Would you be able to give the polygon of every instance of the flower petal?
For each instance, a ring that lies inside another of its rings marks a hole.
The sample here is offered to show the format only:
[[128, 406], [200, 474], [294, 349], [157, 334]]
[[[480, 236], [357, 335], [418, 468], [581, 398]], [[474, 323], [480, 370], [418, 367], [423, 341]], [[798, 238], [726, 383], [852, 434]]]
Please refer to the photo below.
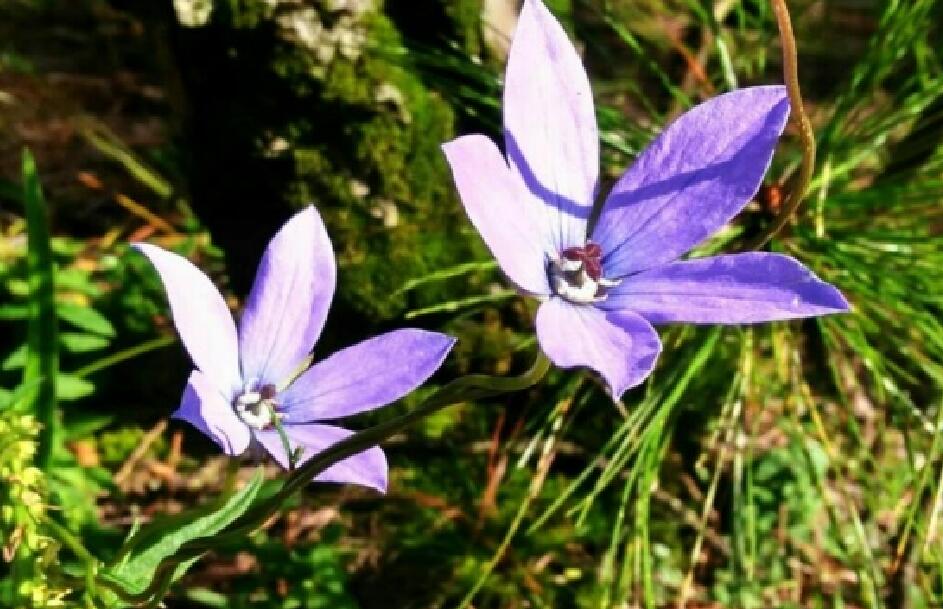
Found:
[[335, 262], [332, 246], [321, 218], [314, 207], [309, 206], [289, 220], [271, 240], [262, 259], [240, 322], [240, 351], [244, 378], [277, 384], [287, 380], [312, 349], [322, 330], [335, 289]]
[[149, 244], [139, 243], [132, 246], [147, 257], [159, 273], [167, 294], [175, 326], [186, 349], [195, 365], [224, 396], [241, 389], [236, 330], [232, 316], [222, 296], [206, 275], [185, 258]]
[[503, 104], [506, 149], [511, 168], [519, 174], [528, 188], [546, 203], [546, 218], [556, 254], [568, 247], [583, 245], [586, 239], [586, 222], [594, 201], [598, 181], [599, 143], [590, 84], [578, 54], [559, 23], [540, 0], [525, 0], [511, 46], [506, 71]]
[[299, 377], [280, 397], [280, 408], [287, 423], [300, 423], [345, 417], [388, 404], [402, 397], [420, 385], [438, 369], [456, 340], [447, 335], [416, 329], [400, 329], [365, 341], [340, 351], [313, 366]]
[[756, 252], [719, 256], [673, 263], [628, 277], [609, 293], [609, 298], [600, 306], [617, 309], [628, 308], [640, 314], [652, 323], [670, 323], [674, 322], [732, 324], [751, 323], [816, 316], [847, 311], [849, 304], [835, 287], [819, 279], [808, 269], [792, 258], [777, 254]]
[[788, 117], [790, 106], [783, 86], [763, 86], [743, 89], [719, 96], [695, 107], [674, 121], [639, 157], [620, 179], [607, 198], [593, 233], [593, 240], [600, 244], [605, 254], [603, 261], [607, 277], [620, 277], [672, 261], [715, 232], [740, 211], [756, 194]]
[[190, 376], [179, 409], [173, 414], [174, 418], [185, 420], [216, 442], [226, 454], [234, 456], [244, 453], [249, 444], [252, 436], [247, 425], [239, 419], [227, 399], [207, 376], [198, 370], [194, 370]]
[[[320, 482], [353, 483], [372, 488], [382, 493], [386, 493], [388, 474], [388, 467], [385, 455], [380, 447], [374, 447], [334, 464], [313, 480]], [[293, 451], [300, 446], [303, 450], [300, 462], [305, 462], [320, 452], [353, 434], [351, 431], [332, 426], [312, 424], [305, 425], [284, 425]], [[256, 431], [256, 437], [265, 448], [283, 467], [288, 468], [289, 463], [281, 437], [275, 430]]]
[[626, 390], [639, 384], [651, 373], [661, 349], [661, 344], [657, 333], [644, 318], [628, 310], [604, 311], [591, 306], [571, 304], [559, 298], [554, 298], [540, 305], [536, 319], [537, 334], [542, 349], [557, 366], [565, 368], [580, 366], [592, 368], [601, 374], [615, 398], [619, 398]]
[[451, 168], [456, 186], [468, 215], [503, 270], [514, 283], [525, 291], [539, 295], [550, 294], [545, 266], [548, 254], [555, 254], [546, 226], [542, 203], [533, 196], [511, 172], [496, 145], [487, 137], [480, 135], [470, 135], [455, 139], [442, 147]]

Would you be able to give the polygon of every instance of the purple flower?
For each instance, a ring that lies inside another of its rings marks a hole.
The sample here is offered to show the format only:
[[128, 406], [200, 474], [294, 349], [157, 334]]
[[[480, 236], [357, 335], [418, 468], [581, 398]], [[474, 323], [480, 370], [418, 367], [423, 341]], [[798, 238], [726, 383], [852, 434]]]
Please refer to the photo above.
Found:
[[735, 324], [823, 315], [849, 309], [841, 294], [790, 257], [768, 253], [745, 253], [682, 261], [678, 258], [727, 223], [756, 193], [790, 113], [786, 92], [782, 86], [751, 87], [722, 95], [692, 109], [669, 125], [624, 174], [605, 200], [595, 227], [587, 225], [598, 188], [599, 145], [590, 85], [579, 57], [558, 22], [539, 0], [525, 0], [512, 44], [505, 77], [504, 106], [505, 159], [493, 141], [479, 134], [461, 137], [443, 146], [467, 213], [506, 274], [523, 291], [543, 299], [535, 322], [541, 348], [560, 367], [587, 366], [599, 372], [617, 397], [649, 375], [662, 346], [652, 324], [677, 322]]
[[[209, 279], [185, 258], [149, 244], [134, 245], [156, 268], [165, 286], [176, 328], [195, 365], [175, 417], [189, 422], [217, 442], [227, 455], [243, 454], [254, 438], [284, 467], [290, 463], [274, 421], [280, 421], [293, 450], [301, 448], [303, 461], [353, 433], [321, 422], [372, 410], [400, 398], [421, 384], [439, 367], [455, 341], [446, 335], [415, 329], [401, 329], [368, 340], [338, 352], [302, 371], [308, 356], [322, 330], [335, 289], [335, 262], [329, 238], [317, 210], [309, 206], [286, 223], [270, 242], [263, 257], [237, 331], [227, 304]], [[381, 448], [375, 447], [333, 465], [315, 479], [321, 481], [354, 483], [386, 491], [387, 463]]]

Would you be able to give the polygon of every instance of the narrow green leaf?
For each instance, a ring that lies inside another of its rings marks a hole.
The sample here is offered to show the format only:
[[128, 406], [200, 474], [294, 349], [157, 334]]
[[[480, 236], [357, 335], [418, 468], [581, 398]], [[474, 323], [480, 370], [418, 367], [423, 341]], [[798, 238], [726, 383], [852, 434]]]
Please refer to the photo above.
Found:
[[22, 344], [7, 355], [0, 364], [0, 370], [7, 371], [11, 371], [23, 368], [26, 364], [28, 351], [28, 345]]
[[4, 389], [0, 390], [0, 411], [14, 407], [21, 407], [21, 404], [38, 389], [39, 379], [26, 383], [22, 383], [11, 391]]
[[27, 298], [29, 297], [31, 287], [28, 279], [19, 279], [14, 277], [7, 280], [5, 286], [8, 292], [13, 296]]
[[[99, 297], [102, 293], [102, 289], [93, 279], [91, 273], [87, 270], [73, 267], [58, 269], [56, 278], [57, 282], [57, 286], [60, 290], [78, 293], [93, 298]], [[54, 240], [53, 247], [53, 251], [56, 252], [56, 245]], [[75, 257], [77, 253], [70, 253], [69, 255]]]
[[167, 180], [143, 162], [114, 134], [103, 124], [93, 121], [87, 121], [80, 132], [93, 147], [106, 156], [124, 167], [128, 173], [163, 199], [169, 198], [172, 193], [172, 186]]
[[73, 375], [60, 373], [57, 379], [57, 389], [59, 401], [74, 401], [86, 397], [94, 392], [95, 387], [93, 383]]
[[[110, 339], [92, 334], [72, 333], [65, 332], [59, 334], [60, 344], [69, 353], [84, 353], [102, 350], [110, 344]], [[24, 344], [11, 351], [0, 363], [0, 370], [10, 371], [24, 368], [27, 361], [28, 345]]]
[[0, 306], [0, 320], [7, 321], [12, 321], [26, 319], [29, 315], [29, 308], [26, 306], [18, 304], [10, 304], [6, 305]]
[[404, 315], [405, 319], [412, 319], [417, 317], [436, 313], [453, 312], [466, 308], [473, 307], [479, 305], [503, 301], [517, 296], [519, 294], [514, 290], [500, 290], [493, 293], [463, 298], [409, 311]]
[[84, 331], [108, 337], [112, 337], [116, 334], [114, 328], [110, 321], [93, 308], [78, 305], [71, 303], [58, 303], [56, 310], [59, 318], [67, 322]]
[[[121, 561], [107, 569], [105, 575], [130, 594], [139, 595], [147, 590], [162, 563], [173, 556], [186, 543], [193, 540], [212, 536], [220, 532], [244, 513], [253, 503], [263, 485], [263, 471], [260, 467], [245, 487], [227, 497], [196, 510], [157, 520], [142, 528], [127, 541], [121, 553]], [[189, 558], [174, 567], [174, 579], [180, 577], [195, 560]]]
[[67, 351], [71, 353], [84, 353], [101, 350], [107, 347], [110, 343], [109, 339], [98, 335], [81, 333], [63, 332], [60, 335], [61, 346]]
[[28, 332], [28, 352], [23, 375], [24, 384], [39, 380], [39, 386], [27, 402], [42, 427], [39, 437], [36, 463], [43, 470], [49, 464], [56, 421], [56, 381], [58, 369], [58, 327], [56, 314], [54, 269], [45, 204], [34, 159], [28, 150], [24, 150], [22, 160], [22, 199], [26, 215], [28, 243], [27, 266], [30, 289]]
[[72, 416], [67, 416], [63, 426], [64, 427], [63, 436], [64, 440], [72, 440], [86, 438], [112, 424], [115, 420], [115, 416], [83, 412], [79, 412]]
[[473, 262], [460, 264], [428, 274], [422, 277], [412, 279], [406, 282], [390, 296], [396, 296], [415, 289], [429, 283], [439, 282], [468, 274], [496, 269], [497, 265], [496, 261], [490, 260], [489, 261]]

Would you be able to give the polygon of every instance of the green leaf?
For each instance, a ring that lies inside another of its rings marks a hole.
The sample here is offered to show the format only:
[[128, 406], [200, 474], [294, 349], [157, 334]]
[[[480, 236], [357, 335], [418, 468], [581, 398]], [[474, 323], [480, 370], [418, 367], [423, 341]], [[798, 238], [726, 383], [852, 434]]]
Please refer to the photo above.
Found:
[[489, 271], [497, 268], [497, 261], [484, 261], [482, 262], [474, 262], [459, 264], [449, 268], [430, 273], [422, 277], [412, 279], [406, 282], [390, 296], [396, 296], [415, 289], [429, 283], [438, 282], [467, 274], [484, 271]]
[[93, 383], [73, 375], [60, 373], [57, 378], [57, 391], [59, 399], [63, 401], [74, 401], [86, 397], [94, 392], [95, 387]]
[[[60, 344], [69, 353], [83, 353], [102, 350], [110, 345], [110, 339], [96, 335], [79, 333], [66, 333], [59, 334]], [[9, 371], [21, 369], [27, 364], [28, 346], [25, 344], [18, 347], [0, 362], [0, 370]]]
[[64, 426], [64, 431], [63, 436], [65, 440], [73, 440], [88, 437], [110, 425], [114, 420], [114, 416], [85, 412], [79, 412], [71, 416], [67, 416]]
[[81, 135], [95, 148], [107, 157], [123, 166], [131, 176], [150, 189], [163, 199], [169, 198], [173, 192], [173, 188], [169, 181], [147, 165], [129, 148], [102, 123], [88, 121], [81, 130]]
[[[187, 512], [157, 520], [142, 528], [128, 540], [120, 553], [120, 561], [106, 569], [104, 575], [120, 586], [130, 594], [141, 594], [147, 590], [160, 566], [167, 559], [173, 557], [184, 544], [193, 540], [212, 536], [220, 532], [242, 515], [254, 502], [264, 481], [262, 468], [258, 468], [250, 481], [240, 490], [206, 506]], [[173, 579], [178, 579], [197, 558], [189, 558], [174, 567]]]
[[38, 379], [39, 385], [27, 401], [42, 427], [39, 438], [36, 462], [41, 469], [46, 469], [50, 459], [56, 421], [56, 379], [58, 371], [58, 329], [55, 300], [55, 276], [45, 204], [34, 159], [28, 150], [24, 150], [22, 158], [22, 199], [25, 210], [28, 237], [27, 266], [30, 293], [28, 331], [28, 350], [22, 381], [27, 384]]
[[58, 288], [62, 291], [76, 292], [94, 299], [102, 294], [102, 290], [92, 278], [89, 271], [72, 267], [66, 267], [58, 270], [56, 279]]
[[39, 379], [27, 383], [23, 383], [18, 386], [12, 391], [4, 389], [0, 389], [0, 411], [13, 407], [20, 407], [20, 403], [26, 399], [36, 391], [39, 384]]
[[27, 306], [18, 304], [9, 304], [0, 306], [0, 320], [9, 321], [20, 320], [28, 318], [29, 314], [29, 309]]
[[65, 350], [71, 353], [83, 353], [100, 350], [106, 348], [110, 343], [110, 339], [98, 335], [81, 333], [65, 332], [60, 334], [60, 340], [61, 344]]
[[64, 320], [82, 330], [107, 337], [111, 337], [115, 336], [115, 331], [111, 322], [95, 309], [70, 303], [59, 303], [56, 311], [60, 319]]
[[12, 296], [27, 298], [31, 292], [31, 287], [30, 283], [27, 279], [11, 278], [6, 281], [5, 286]]
[[0, 364], [0, 370], [6, 371], [10, 371], [18, 369], [22, 369], [25, 365], [27, 358], [28, 349], [26, 343], [18, 347], [9, 354]]

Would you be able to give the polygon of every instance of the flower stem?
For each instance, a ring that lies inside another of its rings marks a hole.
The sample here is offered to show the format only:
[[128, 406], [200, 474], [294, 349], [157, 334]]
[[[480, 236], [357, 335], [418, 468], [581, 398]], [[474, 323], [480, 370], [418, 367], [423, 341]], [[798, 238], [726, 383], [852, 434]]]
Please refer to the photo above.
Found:
[[133, 358], [153, 350], [165, 347], [173, 344], [177, 339], [173, 336], [162, 336], [134, 346], [105, 357], [81, 368], [72, 374], [80, 378], [86, 377], [99, 371]]
[[[277, 493], [236, 521], [227, 536], [240, 537], [263, 521], [277, 509], [293, 494], [307, 484], [316, 476], [334, 464], [378, 444], [419, 420], [447, 406], [462, 402], [494, 396], [504, 393], [527, 389], [540, 381], [549, 369], [551, 363], [541, 351], [530, 369], [521, 375], [514, 377], [499, 377], [484, 375], [470, 375], [454, 380], [437, 391], [414, 410], [395, 419], [357, 433], [319, 453], [295, 470]], [[209, 540], [195, 540], [194, 546], [205, 544]], [[219, 541], [218, 535], [211, 543], [215, 546]]]
[[745, 251], [757, 250], [766, 245], [788, 222], [798, 208], [809, 186], [815, 164], [816, 148], [814, 133], [811, 123], [804, 110], [798, 76], [798, 65], [796, 43], [788, 10], [785, 0], [770, 0], [775, 14], [780, 35], [783, 57], [784, 80], [786, 85], [793, 116], [798, 125], [802, 149], [802, 158], [798, 175], [795, 179], [787, 199], [779, 213], [765, 231], [746, 245]]
[[296, 468], [296, 464], [297, 460], [295, 451], [292, 447], [288, 436], [280, 420], [272, 412], [273, 423], [282, 443], [289, 465], [288, 470], [293, 473]]
[[378, 444], [415, 422], [447, 406], [462, 402], [491, 397], [505, 393], [523, 390], [533, 386], [543, 378], [550, 367], [550, 362], [541, 351], [531, 368], [520, 376], [512, 377], [500, 377], [485, 375], [468, 375], [452, 381], [428, 398], [416, 409], [391, 421], [360, 432], [320, 453], [302, 466], [288, 480], [280, 493], [287, 497], [310, 481], [315, 476], [337, 462]]
[[97, 559], [87, 550], [77, 536], [60, 524], [53, 517], [44, 514], [41, 519], [42, 524], [51, 529], [57, 540], [62, 542], [66, 546], [84, 563], [91, 568], [98, 563]]
[[140, 594], [128, 594], [109, 581], [101, 582], [127, 600], [136, 603], [154, 601], [173, 578], [176, 566], [228, 541], [239, 541], [261, 525], [296, 492], [312, 481], [314, 477], [340, 461], [375, 446], [417, 421], [447, 406], [463, 402], [491, 397], [532, 387], [542, 379], [550, 368], [550, 360], [540, 351], [535, 361], [529, 370], [516, 377], [501, 377], [477, 374], [461, 377], [442, 387], [411, 412], [371, 428], [361, 431], [326, 449], [292, 471], [283, 485], [275, 494], [258, 504], [233, 523], [226, 532], [211, 537], [195, 539], [183, 545], [173, 556], [158, 567], [148, 588]]

